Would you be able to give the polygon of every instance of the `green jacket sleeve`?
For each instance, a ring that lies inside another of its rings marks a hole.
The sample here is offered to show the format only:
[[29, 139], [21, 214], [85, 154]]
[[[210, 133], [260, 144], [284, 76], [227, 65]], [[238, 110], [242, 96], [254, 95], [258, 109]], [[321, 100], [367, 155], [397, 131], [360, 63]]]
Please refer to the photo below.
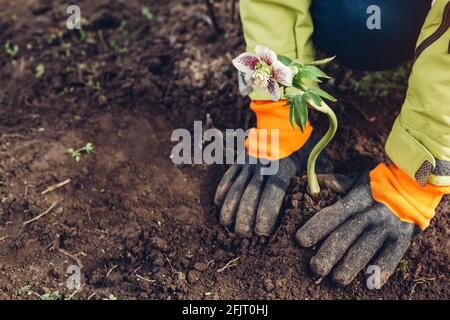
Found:
[[396, 120], [386, 144], [386, 152], [393, 162], [411, 177], [416, 179], [420, 184], [430, 183], [440, 186], [450, 186], [450, 54], [449, 50], [450, 36], [450, 0], [436, 0], [426, 20], [419, 37], [416, 52], [416, 58], [409, 81], [409, 86], [406, 98], [400, 114]]
[[[314, 50], [312, 42], [313, 26], [312, 19], [309, 11], [312, 0], [240, 0], [240, 11], [247, 48], [247, 51], [253, 52], [257, 44], [264, 45], [279, 54], [288, 56], [301, 61], [310, 61], [314, 59]], [[254, 92], [249, 96], [254, 100], [270, 100], [268, 93], [262, 92]]]

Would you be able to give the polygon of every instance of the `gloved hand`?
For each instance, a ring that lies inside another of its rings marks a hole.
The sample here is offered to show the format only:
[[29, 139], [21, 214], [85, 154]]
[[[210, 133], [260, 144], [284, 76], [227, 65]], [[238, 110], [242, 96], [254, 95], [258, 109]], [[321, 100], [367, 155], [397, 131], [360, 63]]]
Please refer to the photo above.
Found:
[[326, 239], [310, 262], [311, 269], [319, 277], [323, 277], [329, 274], [333, 267], [332, 277], [338, 284], [348, 285], [362, 269], [375, 257], [371, 264], [380, 267], [380, 285], [385, 284], [409, 247], [413, 236], [428, 226], [431, 219], [434, 215], [436, 207], [449, 188], [438, 187], [429, 184], [424, 187], [420, 186], [394, 165], [388, 166], [381, 164], [371, 172], [362, 176], [348, 195], [333, 205], [318, 212], [297, 231], [296, 238], [301, 247], [310, 247], [316, 245], [321, 239]]
[[[284, 197], [291, 180], [306, 161], [309, 153], [306, 149], [311, 150], [314, 142], [310, 137], [313, 128], [308, 124], [303, 133], [298, 127], [292, 127], [289, 121], [289, 107], [285, 105], [286, 101], [273, 102], [269, 101], [258, 101], [252, 103], [251, 107], [257, 117], [257, 129], [252, 129], [257, 136], [260, 129], [279, 129], [279, 148], [277, 157], [272, 156], [267, 160], [279, 161], [277, 174], [271, 175], [263, 175], [261, 170], [264, 166], [259, 160], [256, 165], [249, 161], [242, 165], [236, 164], [232, 165], [224, 175], [217, 189], [214, 201], [216, 206], [220, 208], [220, 221], [222, 225], [228, 228], [234, 227], [234, 231], [241, 236], [250, 236], [254, 233], [259, 236], [267, 236], [271, 234], [280, 211]], [[260, 150], [268, 150], [267, 142], [259, 140], [251, 147], [247, 139], [247, 151], [249, 159], [261, 159]], [[269, 163], [266, 167], [273, 166]]]
[[283, 200], [291, 180], [300, 169], [305, 162], [305, 153], [301, 150], [286, 158], [279, 160], [279, 167], [277, 175], [263, 176], [261, 170], [264, 166], [260, 163], [258, 164], [232, 165], [225, 173], [217, 189], [214, 201], [215, 205], [220, 208], [220, 223], [225, 227], [230, 228], [234, 227], [234, 231], [241, 236], [251, 236], [254, 230], [255, 234], [259, 236], [267, 236], [271, 234], [281, 208]]

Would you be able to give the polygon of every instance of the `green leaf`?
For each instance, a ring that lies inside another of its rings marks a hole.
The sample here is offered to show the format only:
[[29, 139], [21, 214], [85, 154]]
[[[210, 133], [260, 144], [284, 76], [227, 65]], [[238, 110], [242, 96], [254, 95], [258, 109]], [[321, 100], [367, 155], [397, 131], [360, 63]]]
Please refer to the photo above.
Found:
[[286, 56], [281, 55], [277, 55], [279, 56], [277, 57], [279, 61], [280, 61], [287, 66], [290, 66], [293, 61], [292, 59]]
[[315, 105], [320, 106], [322, 104], [322, 100], [321, 97], [316, 94], [309, 91], [304, 94], [304, 95], [307, 100], [311, 103], [310, 101], [312, 100], [312, 101]]
[[297, 75], [300, 79], [309, 79], [315, 82], [322, 82], [315, 74], [309, 71], [304, 69], [300, 69]]
[[94, 150], [94, 147], [92, 143], [87, 143], [85, 147], [84, 146], [84, 150], [85, 150], [87, 154], [91, 154]]
[[291, 104], [289, 104], [290, 109], [289, 114], [289, 118], [291, 126], [295, 129], [295, 115], [294, 117], [295, 110], [294, 106]]
[[294, 114], [296, 123], [299, 127], [302, 132], [303, 132], [303, 124], [301, 117], [301, 113], [299, 110], [298, 97], [300, 96], [298, 96], [293, 100], [294, 110]]
[[334, 57], [331, 57], [315, 61], [313, 61], [305, 64], [308, 65], [321, 65], [326, 64], [330, 62], [335, 59], [336, 56], [332, 56]]
[[324, 78], [331, 79], [327, 74], [317, 67], [315, 66], [305, 66], [304, 69], [311, 73], [320, 78]]
[[302, 115], [303, 121], [303, 126], [306, 126], [308, 119], [308, 105], [306, 99], [304, 95], [302, 95], [300, 101], [300, 111]]
[[313, 93], [321, 97], [329, 100], [336, 103], [337, 99], [323, 90], [317, 87], [312, 87], [314, 88], [310, 88], [308, 91]]
[[[302, 90], [302, 91], [306, 91], [307, 90], [307, 86], [306, 85], [303, 81], [301, 77], [301, 75], [297, 74], [293, 79], [293, 85], [294, 87]], [[318, 81], [320, 82], [319, 78]]]
[[45, 68], [44, 64], [39, 64], [35, 69], [35, 75], [38, 79], [39, 78], [43, 76], [45, 72]]
[[142, 7], [141, 8], [141, 12], [144, 17], [148, 20], [150, 21], [153, 20], [154, 16], [149, 7], [144, 6]]
[[55, 292], [50, 292], [46, 293], [41, 296], [41, 300], [57, 300], [61, 299], [61, 297], [59, 293], [59, 291], [53, 291]]
[[31, 285], [27, 285], [20, 288], [20, 289], [16, 291], [16, 294], [19, 296], [27, 296], [31, 294], [31, 287], [32, 289]]

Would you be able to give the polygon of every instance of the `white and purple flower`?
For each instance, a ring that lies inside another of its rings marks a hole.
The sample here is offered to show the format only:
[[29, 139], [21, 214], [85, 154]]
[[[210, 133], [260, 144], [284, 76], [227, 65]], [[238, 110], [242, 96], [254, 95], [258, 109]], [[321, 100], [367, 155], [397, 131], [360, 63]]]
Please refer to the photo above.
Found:
[[233, 60], [233, 65], [237, 68], [240, 73], [239, 78], [239, 89], [242, 95], [247, 96], [254, 90], [267, 90], [274, 101], [277, 101], [281, 99], [280, 85], [288, 87], [292, 86], [294, 74], [293, 70], [277, 59], [277, 54], [266, 47], [258, 44], [255, 48], [255, 54], [251, 53], [243, 53]]

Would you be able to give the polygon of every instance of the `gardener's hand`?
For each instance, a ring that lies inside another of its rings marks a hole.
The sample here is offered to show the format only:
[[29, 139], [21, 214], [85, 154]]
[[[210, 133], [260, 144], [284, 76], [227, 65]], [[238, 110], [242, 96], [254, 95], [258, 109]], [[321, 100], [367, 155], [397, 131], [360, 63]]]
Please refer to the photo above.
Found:
[[220, 213], [220, 221], [222, 225], [230, 229], [234, 227], [235, 232], [241, 236], [251, 236], [254, 230], [255, 234], [260, 236], [271, 235], [282, 205], [283, 200], [290, 183], [291, 178], [293, 178], [304, 162], [304, 156], [302, 151], [299, 151], [286, 158], [279, 160], [279, 167], [278, 172], [274, 175], [262, 175], [263, 164], [258, 164], [232, 165], [225, 173], [217, 189], [214, 201], [217, 207], [221, 208]]
[[[287, 100], [274, 101], [252, 101], [250, 108], [255, 112], [257, 120], [257, 127], [250, 130], [246, 144], [246, 152], [248, 156], [257, 157], [259, 162], [247, 161], [243, 165], [235, 164], [225, 173], [217, 189], [214, 201], [216, 205], [220, 210], [220, 220], [222, 225], [242, 236], [250, 236], [254, 233], [259, 236], [267, 236], [272, 233], [291, 179], [306, 163], [307, 158], [320, 137], [308, 122], [303, 130], [290, 124], [290, 109], [286, 106]], [[328, 164], [323, 157], [319, 157], [316, 165], [317, 171], [325, 171]], [[260, 159], [279, 159], [277, 163], [265, 161], [267, 169], [261, 163]], [[273, 129], [278, 135], [278, 144], [272, 137]], [[333, 186], [338, 185], [331, 180], [324, 183]], [[278, 171], [273, 169], [278, 167]]]
[[[222, 225], [234, 231], [239, 235], [245, 237], [254, 235], [261, 236], [268, 236], [272, 233], [281, 209], [283, 201], [291, 180], [301, 168], [305, 167], [307, 158], [311, 150], [320, 138], [314, 132], [306, 144], [298, 151], [286, 158], [279, 160], [278, 171], [273, 175], [263, 175], [261, 169], [265, 167], [272, 167], [272, 165], [253, 164], [237, 165], [232, 165], [225, 173], [217, 189], [214, 200], [215, 204], [220, 210], [220, 221]], [[342, 192], [342, 188], [348, 188], [349, 182], [346, 177], [330, 174], [318, 174], [320, 184], [326, 185], [332, 189]], [[329, 161], [323, 156], [319, 156], [316, 167], [319, 172], [328, 172], [332, 170]]]
[[338, 284], [348, 285], [362, 269], [376, 256], [375, 260], [371, 264], [380, 267], [382, 286], [392, 274], [410, 245], [412, 236], [418, 229], [415, 224], [401, 221], [389, 208], [373, 199], [368, 175], [366, 173], [357, 183], [347, 196], [331, 206], [320, 211], [315, 215], [302, 227], [297, 231], [296, 238], [299, 244], [304, 247], [310, 247], [316, 245], [320, 240], [325, 239], [317, 253], [310, 261], [311, 268], [316, 275], [321, 278], [329, 274], [333, 267], [332, 277]]

